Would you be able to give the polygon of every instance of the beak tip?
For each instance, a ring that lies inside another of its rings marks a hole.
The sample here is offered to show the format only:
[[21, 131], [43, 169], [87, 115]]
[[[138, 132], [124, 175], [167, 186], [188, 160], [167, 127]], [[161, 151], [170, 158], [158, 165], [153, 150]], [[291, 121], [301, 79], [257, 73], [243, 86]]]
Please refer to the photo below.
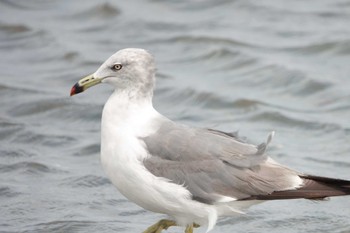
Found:
[[76, 90], [75, 86], [73, 86], [70, 92], [70, 96], [72, 96], [76, 94], [75, 88]]
[[70, 95], [71, 96], [75, 95], [84, 91], [83, 87], [78, 84], [80, 83], [77, 83], [71, 88]]

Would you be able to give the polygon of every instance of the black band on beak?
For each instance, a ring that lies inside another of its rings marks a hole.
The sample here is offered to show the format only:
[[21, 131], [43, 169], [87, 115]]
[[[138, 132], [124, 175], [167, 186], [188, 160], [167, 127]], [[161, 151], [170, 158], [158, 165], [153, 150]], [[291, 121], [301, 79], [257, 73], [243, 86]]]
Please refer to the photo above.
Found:
[[72, 96], [76, 94], [80, 93], [84, 91], [83, 87], [78, 84], [80, 83], [76, 83], [72, 88], [70, 94], [70, 96]]

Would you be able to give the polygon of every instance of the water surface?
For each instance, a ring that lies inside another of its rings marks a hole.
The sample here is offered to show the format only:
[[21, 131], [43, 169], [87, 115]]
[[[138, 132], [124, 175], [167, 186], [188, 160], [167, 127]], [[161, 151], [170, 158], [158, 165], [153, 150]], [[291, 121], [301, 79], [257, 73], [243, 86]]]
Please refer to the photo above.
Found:
[[[68, 97], [71, 86], [80, 78], [95, 71], [102, 62], [117, 50], [127, 47], [140, 47], [151, 51], [155, 56], [158, 66], [154, 105], [162, 113], [175, 121], [200, 127], [209, 127], [231, 132], [239, 130], [241, 135], [247, 136], [250, 142], [261, 143], [270, 131], [275, 130], [276, 136], [269, 150], [273, 158], [295, 169], [312, 174], [350, 179], [350, 2], [346, 0], [290, 1], [219, 0], [163, 1], [158, 0], [136, 1], [67, 1], [51, 0], [20, 1], [0, 0], [0, 199], [0, 232], [140, 232], [163, 216], [146, 211], [127, 201], [110, 183], [103, 173], [99, 160], [100, 118], [103, 105], [112, 91], [110, 87], [101, 85], [73, 98]], [[288, 233], [305, 232], [350, 233], [350, 197], [338, 197], [325, 202], [314, 202], [303, 200], [267, 202], [254, 207], [245, 216], [221, 219], [213, 232], [283, 232]], [[178, 227], [167, 232], [183, 232]]]

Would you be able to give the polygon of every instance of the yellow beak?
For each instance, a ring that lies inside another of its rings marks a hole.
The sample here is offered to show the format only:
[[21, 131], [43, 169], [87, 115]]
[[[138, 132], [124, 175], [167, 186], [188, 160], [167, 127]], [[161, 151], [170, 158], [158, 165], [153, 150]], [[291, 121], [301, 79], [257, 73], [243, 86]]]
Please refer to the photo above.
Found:
[[70, 96], [72, 96], [76, 94], [80, 93], [91, 87], [100, 83], [101, 83], [101, 79], [100, 78], [96, 78], [91, 74], [79, 80], [72, 88], [70, 94]]

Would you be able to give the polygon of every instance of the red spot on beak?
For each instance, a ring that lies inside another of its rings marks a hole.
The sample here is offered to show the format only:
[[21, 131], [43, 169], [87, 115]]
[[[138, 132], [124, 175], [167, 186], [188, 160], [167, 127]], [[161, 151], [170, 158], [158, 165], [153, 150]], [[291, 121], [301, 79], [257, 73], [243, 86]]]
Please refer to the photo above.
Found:
[[80, 83], [76, 83], [72, 88], [70, 93], [70, 97], [71, 96], [75, 95], [84, 91], [84, 88], [83, 87], [78, 84]]
[[76, 94], [76, 88], [77, 87], [73, 86], [70, 93], [70, 96], [72, 96]]

